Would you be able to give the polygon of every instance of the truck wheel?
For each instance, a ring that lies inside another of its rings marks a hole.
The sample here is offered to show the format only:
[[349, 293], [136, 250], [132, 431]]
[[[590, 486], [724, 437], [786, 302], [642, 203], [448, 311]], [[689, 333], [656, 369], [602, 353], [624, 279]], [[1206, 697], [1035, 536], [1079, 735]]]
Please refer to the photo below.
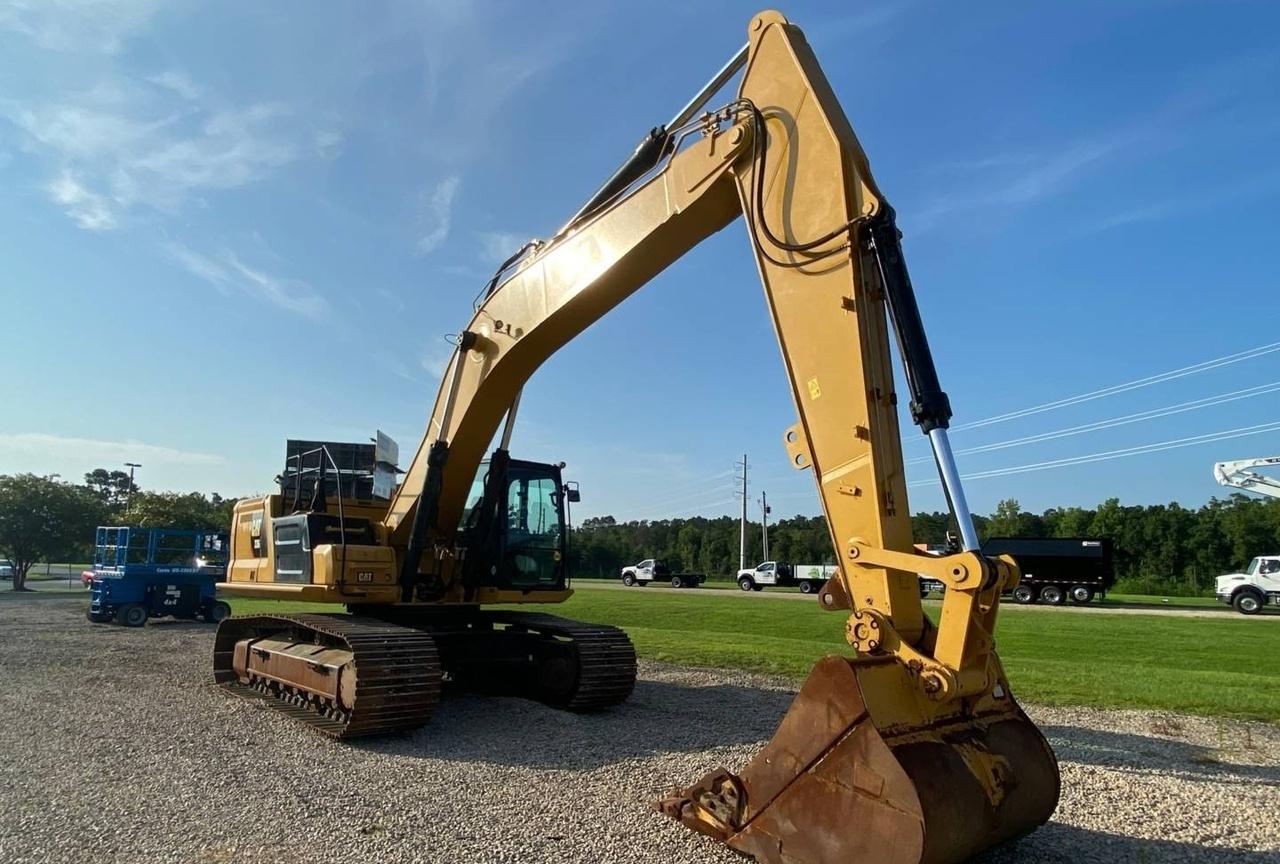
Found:
[[1093, 589], [1087, 586], [1076, 585], [1070, 589], [1070, 595], [1072, 602], [1078, 605], [1088, 604], [1093, 599], [1094, 595]]
[[1249, 589], [1245, 589], [1237, 592], [1232, 601], [1233, 607], [1239, 612], [1243, 614], [1250, 615], [1256, 614], [1262, 609], [1263, 603], [1263, 597], [1255, 591]]
[[810, 582], [806, 580], [800, 582], [799, 587], [800, 593], [805, 594], [809, 594], [813, 593], [818, 589]]
[[231, 616], [231, 607], [225, 601], [216, 601], [203, 612], [203, 618], [208, 623], [218, 623]]
[[146, 607], [140, 604], [126, 604], [119, 607], [116, 614], [116, 621], [121, 624], [131, 627], [140, 627], [144, 625], [148, 618], [148, 613]]
[[675, 589], [679, 589], [684, 587], [684, 583], [681, 577], [677, 575], [671, 578], [671, 587]]
[[1051, 605], [1061, 605], [1066, 597], [1061, 587], [1054, 585], [1046, 585], [1041, 589], [1039, 597], [1045, 603]]
[[624, 586], [631, 587], [635, 584], [635, 577], [630, 573], [624, 573], [622, 577], [622, 582]]
[[1021, 604], [1030, 604], [1034, 602], [1035, 598], [1035, 592], [1029, 587], [1024, 585], [1020, 585], [1015, 588], [1012, 595], [1015, 602]]
[[754, 589], [753, 581], [747, 577], [743, 577], [738, 582], [740, 589], [745, 592]]

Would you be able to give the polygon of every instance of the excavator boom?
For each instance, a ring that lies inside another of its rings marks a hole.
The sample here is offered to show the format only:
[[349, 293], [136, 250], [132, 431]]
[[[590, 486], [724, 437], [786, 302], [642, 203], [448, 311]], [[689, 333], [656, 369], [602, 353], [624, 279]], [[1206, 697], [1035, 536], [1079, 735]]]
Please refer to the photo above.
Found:
[[[875, 183], [865, 154], [801, 31], [775, 11], [751, 19], [747, 45], [668, 125], [649, 132], [633, 155], [552, 239], [525, 245], [490, 282], [458, 339], [420, 444], [377, 529], [379, 548], [394, 550], [401, 609], [473, 606], [511, 599], [475, 576], [486, 558], [459, 529], [478, 465], [506, 419], [489, 475], [499, 477], [523, 386], [544, 360], [707, 237], [743, 217], [794, 398], [798, 420], [781, 434], [790, 464], [813, 475], [841, 566], [819, 595], [823, 608], [844, 611], [851, 656], [829, 656], [816, 666], [772, 739], [757, 758], [736, 773], [721, 769], [658, 803], [662, 812], [763, 862], [956, 862], [1047, 821], [1057, 803], [1060, 777], [1051, 748], [1014, 700], [993, 646], [1000, 593], [1017, 585], [1015, 561], [982, 557], [946, 435], [952, 408], [940, 386], [902, 253], [893, 211]], [[961, 552], [943, 557], [919, 556], [913, 547], [890, 345], [896, 343], [903, 364], [913, 420], [930, 439], [946, 496], [963, 539]], [[281, 636], [261, 632], [262, 647], [226, 640], [226, 676], [238, 675], [237, 656], [260, 657], [262, 670], [297, 668], [303, 622]], [[494, 627], [552, 650], [557, 624], [504, 621], [466, 629], [468, 638]], [[941, 580], [948, 588], [937, 622], [925, 615], [917, 588], [919, 573]], [[739, 91], [726, 104], [707, 108], [712, 95], [740, 71]], [[455, 632], [441, 626], [441, 661], [448, 669]], [[486, 490], [479, 524], [502, 518]], [[621, 681], [600, 704], [615, 704], [630, 689]], [[353, 647], [338, 657], [342, 664], [361, 665]]]

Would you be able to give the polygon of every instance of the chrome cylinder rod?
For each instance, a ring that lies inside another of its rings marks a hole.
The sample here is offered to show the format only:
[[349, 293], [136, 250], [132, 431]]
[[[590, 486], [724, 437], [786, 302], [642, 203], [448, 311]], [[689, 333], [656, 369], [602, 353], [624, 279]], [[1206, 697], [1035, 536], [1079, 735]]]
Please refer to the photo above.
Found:
[[937, 427], [927, 432], [931, 444], [943, 487], [959, 529], [964, 551], [979, 551], [980, 545], [975, 527], [967, 503], [946, 429], [942, 427]]
[[477, 340], [475, 334], [469, 331], [463, 331], [459, 336], [452, 364], [451, 374], [438, 430], [437, 439], [449, 441], [449, 430], [452, 420], [458, 388], [467, 357], [467, 353]]
[[694, 97], [666, 124], [665, 129], [669, 131], [677, 129], [693, 119], [715, 93], [723, 87], [725, 83], [745, 65], [748, 57], [749, 45], [745, 45], [725, 64], [698, 94]]
[[516, 393], [516, 395], [507, 413], [501, 437], [500, 450], [509, 451], [511, 438], [514, 430], [514, 425], [520, 402], [522, 390]]

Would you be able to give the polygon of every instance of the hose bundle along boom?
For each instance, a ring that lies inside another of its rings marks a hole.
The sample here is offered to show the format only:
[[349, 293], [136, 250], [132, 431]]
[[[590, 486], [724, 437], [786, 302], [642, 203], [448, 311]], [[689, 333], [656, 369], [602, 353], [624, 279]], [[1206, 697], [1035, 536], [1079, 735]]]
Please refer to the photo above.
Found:
[[[635, 154], [549, 242], [527, 244], [487, 287], [451, 358], [421, 443], [391, 501], [346, 511], [369, 521], [368, 541], [352, 545], [344, 528], [341, 560], [313, 543], [317, 563], [307, 584], [277, 584], [270, 575], [269, 551], [234, 562], [227, 589], [257, 596], [303, 597], [347, 604], [359, 626], [321, 627], [313, 616], [224, 622], [219, 679], [347, 720], [366, 697], [360, 653], [340, 638], [347, 631], [407, 640], [424, 659], [402, 687], [426, 702], [439, 675], [576, 709], [616, 705], [631, 691], [635, 656], [624, 636], [546, 616], [482, 610], [489, 603], [555, 602], [569, 597], [560, 553], [553, 560], [528, 513], [560, 514], [566, 497], [557, 468], [510, 460], [505, 448], [522, 388], [543, 361], [704, 239], [743, 217], [798, 413], [782, 440], [793, 468], [812, 471], [841, 566], [819, 595], [824, 608], [844, 611], [853, 657], [829, 656], [816, 666], [764, 751], [740, 772], [717, 771], [658, 803], [662, 812], [763, 862], [955, 862], [1043, 823], [1057, 805], [1059, 777], [1053, 752], [1014, 700], [993, 646], [1000, 592], [1018, 583], [1014, 560], [981, 556], [947, 437], [951, 408], [937, 376], [903, 255], [893, 211], [879, 191], [861, 147], [801, 32], [778, 12], [763, 12], [750, 22], [747, 45], [669, 124], [650, 133]], [[964, 546], [955, 556], [921, 556], [913, 549], [890, 345], [896, 341], [909, 384], [911, 417], [928, 437]], [[237, 549], [259, 549], [246, 539], [270, 530], [272, 504], [252, 502], [236, 509]], [[384, 649], [374, 670], [374, 706], [393, 703], [401, 683]], [[939, 579], [948, 587], [938, 622], [924, 616], [917, 574]], [[720, 109], [704, 110], [713, 93], [740, 71], [737, 96]], [[308, 651], [318, 644], [333, 675], [326, 691]], [[484, 459], [505, 417], [501, 448]]]

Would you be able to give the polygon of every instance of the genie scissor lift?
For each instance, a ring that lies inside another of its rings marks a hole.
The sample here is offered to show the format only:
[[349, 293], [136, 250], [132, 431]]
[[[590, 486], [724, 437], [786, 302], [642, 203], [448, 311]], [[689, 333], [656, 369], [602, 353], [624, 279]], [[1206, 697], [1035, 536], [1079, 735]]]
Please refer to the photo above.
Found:
[[139, 628], [151, 617], [170, 616], [181, 619], [201, 619], [214, 624], [231, 614], [229, 605], [215, 598], [216, 583], [224, 578], [228, 547], [227, 535], [221, 533], [179, 529], [118, 527], [103, 526], [96, 531], [90, 606], [86, 617], [96, 623], [114, 622]]

